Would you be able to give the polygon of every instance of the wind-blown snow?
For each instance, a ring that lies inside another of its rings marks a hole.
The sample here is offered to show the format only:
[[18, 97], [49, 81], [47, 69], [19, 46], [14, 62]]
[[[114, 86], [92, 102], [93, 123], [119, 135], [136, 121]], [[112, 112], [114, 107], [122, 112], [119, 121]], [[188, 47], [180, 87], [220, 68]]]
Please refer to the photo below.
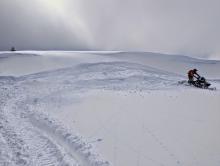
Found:
[[[220, 86], [220, 61], [215, 61], [196, 59], [184, 56], [176, 56], [151, 53], [125, 52], [71, 52], [53, 51], [47, 52], [28, 51], [14, 53], [4, 52], [0, 53], [0, 103], [0, 165], [73, 165], [94, 166], [121, 165], [132, 166], [149, 165], [156, 166], [160, 165], [203, 166], [209, 165], [218, 166], [220, 162], [220, 135], [218, 131], [219, 126], [220, 94], [218, 90]], [[211, 91], [203, 89], [196, 89], [189, 86], [179, 85], [178, 81], [186, 79], [185, 73], [191, 68], [199, 68], [200, 73], [209, 79], [213, 86], [217, 87], [217, 91]]]

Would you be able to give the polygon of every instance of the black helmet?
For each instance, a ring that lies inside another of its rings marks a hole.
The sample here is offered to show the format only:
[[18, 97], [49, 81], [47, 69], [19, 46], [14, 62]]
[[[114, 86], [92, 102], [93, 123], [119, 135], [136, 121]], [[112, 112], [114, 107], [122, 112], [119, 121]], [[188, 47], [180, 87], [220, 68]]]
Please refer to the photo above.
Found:
[[192, 70], [195, 72], [199, 71], [195, 68], [195, 69]]
[[203, 77], [201, 77], [200, 79], [201, 81], [205, 81], [207, 80]]

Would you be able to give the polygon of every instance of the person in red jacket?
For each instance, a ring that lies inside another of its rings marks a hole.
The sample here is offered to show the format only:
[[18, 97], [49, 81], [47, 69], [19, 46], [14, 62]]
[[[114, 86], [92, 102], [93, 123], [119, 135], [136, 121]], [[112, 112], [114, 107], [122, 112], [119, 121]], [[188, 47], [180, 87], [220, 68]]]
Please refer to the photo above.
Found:
[[191, 84], [194, 84], [195, 80], [194, 82], [194, 78], [198, 78], [197, 79], [201, 76], [196, 72], [199, 70], [195, 69], [192, 69], [194, 70], [189, 70], [188, 73], [188, 80], [189, 78], [188, 82]]

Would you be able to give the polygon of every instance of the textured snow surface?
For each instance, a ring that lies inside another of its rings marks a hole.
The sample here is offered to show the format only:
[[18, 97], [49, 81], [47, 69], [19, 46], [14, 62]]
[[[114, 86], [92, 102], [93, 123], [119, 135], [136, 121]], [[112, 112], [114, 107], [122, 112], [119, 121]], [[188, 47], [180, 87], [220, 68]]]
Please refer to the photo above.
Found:
[[[125, 52], [69, 52], [53, 51], [47, 52], [28, 51], [14, 53], [0, 52], [0, 165], [6, 166], [17, 165], [24, 166], [46, 165], [101, 166], [111, 165], [120, 166], [124, 165], [129, 166], [174, 166], [178, 165], [183, 166], [205, 166], [209, 165], [216, 166], [220, 165], [220, 136], [219, 132], [220, 102], [220, 61], [201, 60], [183, 56], [176, 56], [151, 53]], [[178, 84], [178, 81], [186, 79], [185, 74], [188, 69], [195, 67], [216, 87], [217, 91], [204, 90]]]

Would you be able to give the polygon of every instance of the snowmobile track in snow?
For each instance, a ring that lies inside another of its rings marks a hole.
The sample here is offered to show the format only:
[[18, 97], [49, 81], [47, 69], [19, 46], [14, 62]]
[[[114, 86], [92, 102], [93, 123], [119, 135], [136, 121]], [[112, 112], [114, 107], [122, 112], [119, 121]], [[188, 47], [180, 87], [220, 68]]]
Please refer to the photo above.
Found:
[[[52, 121], [45, 116], [39, 115], [33, 110], [31, 110], [32, 106], [28, 101], [30, 101], [26, 97], [22, 92], [24, 89], [19, 89], [16, 83], [9, 86], [8, 84], [6, 89], [3, 83], [0, 89], [1, 94], [0, 101], [1, 102], [0, 109], [0, 160], [1, 158], [0, 165], [7, 166], [27, 166], [37, 165], [46, 166], [52, 165], [63, 166], [106, 166], [110, 164], [107, 162], [96, 160], [96, 156], [90, 152], [91, 146], [83, 142], [81, 137], [77, 136], [74, 136], [70, 133], [69, 133], [59, 125], [51, 124]], [[7, 78], [5, 77], [6, 81], [5, 82], [7, 85]]]

